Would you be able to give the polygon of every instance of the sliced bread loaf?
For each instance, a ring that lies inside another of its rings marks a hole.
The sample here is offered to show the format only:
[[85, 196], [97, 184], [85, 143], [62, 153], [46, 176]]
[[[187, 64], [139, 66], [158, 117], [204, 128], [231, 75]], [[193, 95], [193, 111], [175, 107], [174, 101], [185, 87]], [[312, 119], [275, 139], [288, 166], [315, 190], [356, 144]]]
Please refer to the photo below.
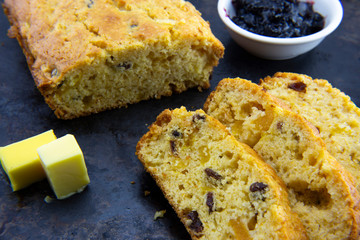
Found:
[[138, 143], [136, 153], [146, 170], [151, 174], [178, 215], [193, 239], [240, 239], [244, 240], [253, 239], [307, 239], [305, 230], [298, 217], [290, 208], [286, 188], [284, 184], [269, 165], [264, 162], [250, 147], [237, 141], [219, 121], [207, 115], [201, 110], [194, 112], [189, 112], [183, 107], [172, 111], [166, 109], [158, 116], [156, 122], [150, 127], [150, 131], [144, 135]]
[[211, 93], [204, 106], [205, 111], [227, 126], [237, 139], [248, 144], [255, 149], [264, 160], [272, 166], [288, 187], [290, 203], [293, 209], [299, 216], [307, 230], [310, 239], [359, 239], [359, 196], [352, 177], [328, 152], [316, 129], [299, 115], [291, 111], [287, 107], [256, 84], [243, 79], [225, 79], [220, 82], [215, 91]]
[[261, 87], [265, 88], [269, 93], [287, 103], [293, 111], [299, 113], [319, 130], [321, 137], [326, 144], [327, 150], [355, 177], [357, 189], [360, 193], [360, 109], [351, 101], [350, 97], [346, 95], [338, 89], [333, 87], [327, 80], [319, 79], [313, 79], [308, 76], [300, 74], [279, 72], [272, 77], [267, 77], [261, 81]]
[[2, 5], [10, 23], [9, 36], [16, 38], [23, 50], [30, 70], [37, 86], [45, 100], [59, 118], [70, 119], [128, 105], [152, 98], [159, 98], [181, 92], [196, 87], [200, 90], [209, 88], [212, 71], [224, 54], [224, 47], [211, 31], [209, 23], [202, 18], [200, 13], [190, 2], [181, 0], [37, 0], [4, 0]]

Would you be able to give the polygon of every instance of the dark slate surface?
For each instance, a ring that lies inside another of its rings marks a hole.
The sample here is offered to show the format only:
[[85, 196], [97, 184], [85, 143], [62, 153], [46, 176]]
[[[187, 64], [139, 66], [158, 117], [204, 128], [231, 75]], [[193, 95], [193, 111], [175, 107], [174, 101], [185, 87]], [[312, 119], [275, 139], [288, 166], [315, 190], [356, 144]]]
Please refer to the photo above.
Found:
[[[360, 105], [360, 32], [358, 28], [360, 24], [360, 0], [343, 0], [344, 18], [339, 28], [319, 46], [311, 52], [291, 60], [281, 61], [271, 61], [259, 59], [248, 54], [231, 40], [217, 14], [215, 0], [193, 0], [191, 1], [210, 23], [214, 33], [222, 42], [226, 49], [225, 56], [214, 71], [210, 89], [203, 92], [192, 90], [159, 100], [152, 100], [133, 105], [127, 108], [108, 111], [91, 116], [68, 121], [58, 120], [45, 103], [35, 86], [24, 57], [16, 40], [7, 38], [8, 22], [4, 14], [0, 14], [0, 147], [52, 129], [59, 138], [68, 133], [74, 134], [84, 153], [91, 182], [88, 188], [82, 193], [65, 200], [45, 203], [44, 198], [53, 194], [47, 182], [43, 181], [16, 193], [12, 192], [4, 172], [0, 170], [0, 239], [150, 239], [154, 240], [167, 239], [190, 239], [185, 229], [150, 176], [144, 170], [134, 153], [137, 142], [160, 112], [166, 108], [175, 108], [183, 105], [192, 110], [201, 108], [207, 96], [223, 77], [240, 77], [258, 82], [260, 78], [273, 74], [278, 71], [288, 71], [307, 74], [315, 78], [324, 78], [349, 95], [356, 104]], [[163, 209], [167, 211], [163, 219], [153, 220], [155, 212]], [[144, 196], [144, 191], [150, 191], [150, 196]]]

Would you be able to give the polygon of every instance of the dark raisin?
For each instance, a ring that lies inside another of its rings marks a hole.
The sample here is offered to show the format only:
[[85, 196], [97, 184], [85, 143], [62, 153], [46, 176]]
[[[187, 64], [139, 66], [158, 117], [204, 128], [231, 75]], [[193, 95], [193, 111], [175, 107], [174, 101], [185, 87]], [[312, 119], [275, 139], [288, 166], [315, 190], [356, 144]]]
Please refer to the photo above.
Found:
[[211, 81], [213, 76], [213, 72], [211, 72], [209, 76], [209, 81]]
[[173, 136], [176, 137], [180, 137], [181, 135], [181, 133], [176, 130], [173, 130], [172, 133]]
[[209, 208], [209, 213], [213, 212], [214, 210], [214, 193], [212, 192], [208, 192], [206, 198], [206, 204]]
[[282, 122], [278, 122], [277, 124], [277, 128], [278, 130], [282, 130], [282, 129], [284, 125], [284, 123]]
[[57, 85], [58, 90], [60, 88], [61, 88], [64, 83], [64, 81], [63, 81], [61, 82]]
[[88, 0], [88, 2], [87, 7], [90, 8], [93, 6], [94, 2], [94, 0]]
[[307, 85], [305, 83], [301, 82], [294, 82], [296, 83], [292, 83], [288, 85], [288, 89], [289, 88], [296, 91], [301, 92], [306, 92], [306, 87]]
[[294, 138], [298, 143], [300, 140], [300, 136], [299, 135], [295, 135]]
[[127, 70], [131, 68], [132, 66], [132, 64], [128, 62], [125, 62], [121, 63], [115, 66], [118, 68]]
[[252, 192], [256, 192], [261, 191], [259, 192], [264, 192], [264, 191], [268, 186], [268, 185], [261, 182], [256, 182], [250, 185], [250, 191]]
[[177, 151], [176, 142], [172, 140], [171, 139], [170, 144], [171, 152], [175, 155], [177, 155]]
[[203, 121], [207, 118], [206, 117], [205, 115], [201, 115], [197, 113], [195, 114], [194, 114], [192, 119], [193, 121], [193, 122], [201, 120]]
[[217, 180], [219, 180], [223, 178], [220, 174], [209, 168], [207, 168], [204, 170], [207, 175], [208, 176], [213, 178]]
[[202, 232], [204, 228], [202, 223], [200, 219], [199, 220], [198, 212], [196, 211], [191, 211], [191, 212], [187, 214], [187, 218], [191, 220], [192, 222], [189, 227], [191, 229], [197, 233]]

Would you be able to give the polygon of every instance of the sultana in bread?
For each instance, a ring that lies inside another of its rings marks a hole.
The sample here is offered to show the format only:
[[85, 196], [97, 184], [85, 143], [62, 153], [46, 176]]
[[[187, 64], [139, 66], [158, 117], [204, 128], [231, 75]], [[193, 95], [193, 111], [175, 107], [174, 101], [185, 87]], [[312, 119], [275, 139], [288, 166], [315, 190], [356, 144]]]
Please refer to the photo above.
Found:
[[272, 168], [267, 164], [248, 146], [237, 141], [219, 121], [205, 114], [201, 109], [190, 113], [184, 107], [171, 111], [166, 109], [158, 116], [156, 122], [151, 125], [149, 132], [144, 135], [138, 143], [136, 153], [146, 170], [151, 174], [178, 215], [193, 239], [212, 239], [216, 240], [235, 239], [247, 240], [252, 239], [307, 239], [305, 231], [297, 215], [292, 212], [288, 200], [286, 189], [283, 182], [277, 176]]
[[243, 79], [223, 79], [218, 85], [215, 91], [211, 93], [204, 106], [205, 111], [228, 127], [234, 136], [239, 140], [250, 145], [264, 160], [272, 166], [285, 183], [289, 191], [289, 198], [292, 208], [299, 216], [307, 231], [309, 238], [318, 240], [331, 239], [359, 239], [359, 225], [360, 221], [359, 196], [352, 177], [327, 151], [324, 143], [315, 128], [299, 115], [291, 111], [287, 107], [256, 84]]
[[313, 124], [319, 131], [321, 137], [324, 141], [328, 151], [355, 177], [357, 189], [360, 192], [360, 109], [351, 101], [350, 97], [346, 95], [338, 89], [333, 87], [327, 80], [319, 79], [313, 79], [310, 77], [302, 74], [278, 72], [272, 77], [267, 77], [262, 80], [260, 86], [266, 89], [272, 95], [280, 99], [290, 106], [291, 110], [302, 115], [307, 120]]
[[209, 23], [203, 20], [200, 13], [188, 2], [181, 0], [15, 0], [5, 0], [3, 7], [11, 25], [9, 36], [16, 38], [22, 48], [37, 86], [48, 104], [59, 118], [69, 119], [113, 108], [121, 107], [147, 99], [170, 95], [174, 92], [181, 92], [196, 86], [201, 90], [209, 87], [209, 81], [213, 68], [224, 54], [224, 47], [211, 32]]

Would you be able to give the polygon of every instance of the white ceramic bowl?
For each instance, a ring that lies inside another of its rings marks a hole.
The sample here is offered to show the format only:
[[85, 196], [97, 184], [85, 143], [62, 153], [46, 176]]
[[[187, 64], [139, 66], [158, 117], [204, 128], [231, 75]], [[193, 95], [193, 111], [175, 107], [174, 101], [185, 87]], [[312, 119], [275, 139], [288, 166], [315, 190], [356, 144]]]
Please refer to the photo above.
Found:
[[265, 59], [280, 60], [290, 59], [300, 55], [309, 51], [316, 47], [322, 40], [336, 29], [342, 20], [343, 14], [343, 9], [339, 0], [311, 0], [314, 2], [313, 9], [318, 12], [325, 18], [325, 26], [321, 31], [307, 36], [292, 38], [283, 38], [269, 37], [250, 32], [236, 25], [231, 19], [235, 14], [235, 11], [231, 0], [218, 0], [218, 12], [222, 21], [224, 22], [231, 36], [239, 45], [252, 54]]

